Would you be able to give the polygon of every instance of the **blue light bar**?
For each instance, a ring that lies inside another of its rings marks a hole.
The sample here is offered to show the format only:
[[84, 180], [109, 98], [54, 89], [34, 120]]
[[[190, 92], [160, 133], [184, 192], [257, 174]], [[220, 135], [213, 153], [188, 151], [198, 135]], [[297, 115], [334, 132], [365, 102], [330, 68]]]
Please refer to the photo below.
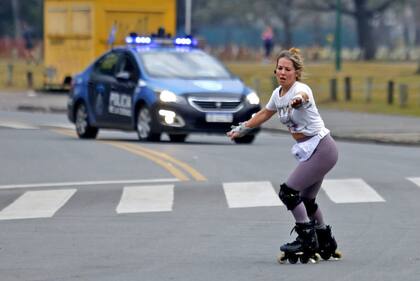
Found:
[[188, 36], [186, 37], [179, 37], [174, 39], [170, 38], [151, 37], [145, 36], [138, 36], [137, 33], [130, 33], [130, 35], [125, 38], [125, 42], [128, 44], [149, 45], [153, 44], [162, 45], [172, 45], [176, 46], [193, 47], [197, 46], [197, 40], [193, 38]]
[[136, 36], [127, 36], [125, 40], [127, 44], [134, 44], [132, 43], [141, 44], [150, 44], [152, 40], [151, 39], [150, 37]]
[[151, 42], [151, 38], [149, 37], [142, 37], [138, 36], [135, 38], [135, 42], [138, 44], [150, 44]]
[[174, 41], [174, 45], [183, 46], [196, 46], [197, 44], [196, 40], [192, 38], [186, 37], [179, 37], [181, 38], [176, 38]]
[[130, 36], [127, 36], [125, 39], [126, 43], [128, 44], [132, 44], [134, 42], [134, 38]]

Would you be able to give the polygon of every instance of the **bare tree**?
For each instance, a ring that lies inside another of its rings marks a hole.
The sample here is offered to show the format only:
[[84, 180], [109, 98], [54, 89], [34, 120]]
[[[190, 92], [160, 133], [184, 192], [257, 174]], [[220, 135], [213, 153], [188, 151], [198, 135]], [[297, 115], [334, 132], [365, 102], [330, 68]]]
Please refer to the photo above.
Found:
[[266, 20], [268, 24], [280, 23], [282, 27], [284, 35], [284, 39], [282, 43], [283, 47], [286, 48], [293, 46], [293, 29], [298, 25], [301, 18], [299, 14], [297, 7], [300, 0], [267, 0], [263, 1], [256, 1], [254, 12], [260, 17], [265, 17], [270, 20]]
[[[342, 3], [340, 11], [345, 15], [352, 17], [355, 21], [358, 35], [358, 43], [363, 52], [363, 58], [366, 60], [370, 60], [374, 58], [377, 46], [374, 37], [373, 18], [387, 10], [392, 4], [401, 3], [401, 1], [395, 0], [342, 0]], [[302, 8], [311, 10], [329, 12], [337, 10], [338, 8], [335, 0], [314, 0], [309, 4], [305, 3], [301, 5]]]

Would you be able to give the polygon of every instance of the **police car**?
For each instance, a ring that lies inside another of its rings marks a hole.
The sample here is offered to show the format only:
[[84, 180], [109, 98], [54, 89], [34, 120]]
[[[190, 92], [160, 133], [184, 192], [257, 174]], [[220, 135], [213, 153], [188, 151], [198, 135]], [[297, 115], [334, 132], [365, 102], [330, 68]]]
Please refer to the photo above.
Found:
[[[172, 142], [184, 142], [189, 133], [216, 133], [223, 134], [230, 130], [231, 125], [247, 120], [260, 109], [260, 101], [257, 93], [248, 87], [238, 78], [233, 75], [216, 59], [196, 47], [197, 41], [193, 38], [173, 38], [143, 37], [132, 34], [126, 38], [127, 46], [117, 47], [102, 55], [85, 70], [73, 78], [67, 106], [69, 120], [74, 123], [79, 138], [91, 139], [96, 137], [99, 129], [105, 128], [137, 131], [139, 140], [159, 141], [163, 132], [167, 134]], [[256, 128], [250, 134], [234, 140], [238, 143], [251, 143], [260, 129]]]

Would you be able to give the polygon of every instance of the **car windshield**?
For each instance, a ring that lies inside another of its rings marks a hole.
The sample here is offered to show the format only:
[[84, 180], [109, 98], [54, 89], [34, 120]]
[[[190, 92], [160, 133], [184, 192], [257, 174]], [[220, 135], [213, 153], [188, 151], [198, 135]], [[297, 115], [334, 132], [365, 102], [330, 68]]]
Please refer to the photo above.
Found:
[[194, 79], [201, 79], [205, 78], [216, 79], [226, 79], [231, 78], [231, 74], [225, 69], [223, 65], [213, 58], [205, 53], [200, 51], [194, 51], [190, 52], [182, 51], [165, 51], [159, 50], [153, 51], [154, 50], [146, 52], [137, 52], [143, 62], [147, 74], [155, 78], [171, 78]]

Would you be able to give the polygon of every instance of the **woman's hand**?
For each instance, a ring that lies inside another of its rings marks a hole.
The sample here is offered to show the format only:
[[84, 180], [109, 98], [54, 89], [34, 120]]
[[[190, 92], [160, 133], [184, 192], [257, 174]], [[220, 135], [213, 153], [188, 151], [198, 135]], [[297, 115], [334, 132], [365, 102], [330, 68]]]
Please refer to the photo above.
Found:
[[246, 122], [243, 122], [236, 126], [233, 125], [231, 131], [227, 132], [226, 135], [232, 140], [235, 138], [241, 137], [245, 135], [251, 131], [252, 129], [246, 126]]
[[297, 109], [301, 107], [304, 104], [308, 102], [309, 98], [306, 93], [302, 92], [300, 92], [290, 100], [289, 104], [292, 108]]
[[238, 137], [239, 135], [239, 133], [237, 132], [230, 131], [225, 134], [232, 140]]

